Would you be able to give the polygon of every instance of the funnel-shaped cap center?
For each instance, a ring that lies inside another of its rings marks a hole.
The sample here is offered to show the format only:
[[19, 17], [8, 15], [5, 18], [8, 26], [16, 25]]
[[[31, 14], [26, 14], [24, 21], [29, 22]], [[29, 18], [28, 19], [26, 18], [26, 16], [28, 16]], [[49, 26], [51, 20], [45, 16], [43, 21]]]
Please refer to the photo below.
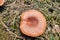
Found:
[[27, 25], [32, 26], [37, 26], [38, 24], [38, 19], [35, 17], [29, 17], [27, 20]]

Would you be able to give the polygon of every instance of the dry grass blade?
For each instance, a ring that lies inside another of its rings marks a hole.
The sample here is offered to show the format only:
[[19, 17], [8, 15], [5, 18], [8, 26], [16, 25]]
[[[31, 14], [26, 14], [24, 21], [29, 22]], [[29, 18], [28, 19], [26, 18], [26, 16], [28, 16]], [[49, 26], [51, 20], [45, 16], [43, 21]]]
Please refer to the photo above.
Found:
[[9, 34], [13, 35], [17, 38], [19, 38], [25, 40], [24, 38], [19, 36], [8, 29], [8, 28], [1, 19], [1, 18], [0, 16], [0, 20], [4, 28], [6, 28], [6, 29], [9, 33]]

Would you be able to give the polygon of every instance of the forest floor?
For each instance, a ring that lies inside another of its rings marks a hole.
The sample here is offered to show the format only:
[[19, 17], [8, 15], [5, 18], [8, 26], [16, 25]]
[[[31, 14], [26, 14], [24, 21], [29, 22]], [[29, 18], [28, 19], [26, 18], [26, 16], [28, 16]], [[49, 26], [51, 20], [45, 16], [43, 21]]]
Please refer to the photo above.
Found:
[[[5, 0], [5, 4], [4, 5], [0, 7], [0, 40], [23, 40], [21, 39], [26, 40], [60, 40], [60, 0]], [[42, 12], [42, 13], [45, 17], [47, 22], [47, 26], [46, 30], [43, 35], [40, 36], [35, 38], [29, 37], [21, 33], [19, 28], [20, 24], [20, 17], [21, 13], [25, 11], [26, 10], [31, 10], [29, 9], [34, 9], [39, 11]]]

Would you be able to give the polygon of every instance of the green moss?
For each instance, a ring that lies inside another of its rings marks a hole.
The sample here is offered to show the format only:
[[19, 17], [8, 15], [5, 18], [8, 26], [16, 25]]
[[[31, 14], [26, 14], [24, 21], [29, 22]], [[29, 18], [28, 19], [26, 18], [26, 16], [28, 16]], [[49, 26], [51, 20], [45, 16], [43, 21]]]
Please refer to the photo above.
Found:
[[54, 36], [52, 35], [50, 35], [50, 40], [54, 40]]
[[[56, 39], [55, 36], [52, 35], [56, 35], [56, 33], [54, 33], [50, 30], [50, 31], [48, 31], [49, 29], [47, 29], [47, 28], [50, 28], [53, 29], [54, 25], [57, 24], [60, 26], [60, 7], [59, 6], [60, 1], [59, 0], [43, 0], [43, 1], [40, 1], [40, 0], [23, 0], [25, 2], [25, 4], [23, 2], [21, 2], [22, 0], [6, 0], [4, 5], [5, 6], [4, 9], [2, 10], [2, 12], [0, 12], [0, 15], [2, 17], [2, 20], [10, 30], [12, 28], [12, 30], [15, 30], [15, 33], [17, 33], [19, 36], [21, 35], [24, 36], [25, 39], [27, 39], [27, 40], [35, 39], [35, 40], [45, 39], [46, 38], [46, 39], [49, 39], [49, 40], [54, 40], [59, 38], [59, 40], [60, 40], [60, 37], [58, 35]], [[19, 31], [19, 25], [20, 25], [20, 22], [22, 20], [18, 19], [20, 16], [21, 15], [21, 12], [25, 11], [25, 10], [28, 10], [28, 9], [35, 9], [41, 11], [43, 15], [44, 15], [47, 21], [47, 28], [46, 28], [46, 32], [43, 32], [46, 33], [47, 32], [47, 34], [46, 34], [47, 36], [45, 36], [45, 38], [43, 37], [45, 34], [43, 36], [40, 36], [41, 38], [40, 39], [37, 38], [37, 39], [34, 38], [30, 38], [30, 37], [28, 38], [28, 37], [25, 37], [26, 36], [21, 34], [21, 32]], [[12, 34], [12, 38], [11, 35], [9, 35], [9, 33], [6, 31], [6, 29], [2, 26], [2, 24], [0, 23], [0, 38], [1, 40], [12, 40], [13, 39], [14, 40], [15, 38], [14, 39]], [[7, 25], [10, 22], [10, 24], [9, 25]], [[20, 4], [23, 3], [24, 5]], [[14, 19], [15, 16], [17, 17]], [[28, 5], [31, 5], [31, 6], [28, 6]], [[17, 16], [16, 16], [16, 13], [17, 13]], [[31, 5], [32, 3], [33, 5]], [[25, 5], [27, 5], [26, 7]], [[14, 8], [16, 8], [15, 10]], [[55, 22], [53, 23], [53, 21]], [[47, 36], [49, 36], [48, 38]], [[19, 40], [18, 38], [17, 40]], [[13, 20], [15, 20], [13, 21]], [[4, 29], [2, 30], [2, 29]], [[18, 34], [18, 33], [20, 33]], [[55, 23], [55, 24], [54, 24]], [[19, 34], [20, 34], [20, 35]], [[51, 34], [51, 35], [50, 35]]]

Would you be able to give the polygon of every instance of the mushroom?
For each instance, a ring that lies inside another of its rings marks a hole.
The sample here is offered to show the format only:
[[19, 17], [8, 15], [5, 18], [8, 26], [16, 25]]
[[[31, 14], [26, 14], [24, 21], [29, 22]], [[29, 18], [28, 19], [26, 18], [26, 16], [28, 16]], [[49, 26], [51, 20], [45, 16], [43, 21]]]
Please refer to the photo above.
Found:
[[4, 3], [4, 0], [0, 0], [0, 5], [1, 7]]
[[46, 28], [46, 20], [42, 13], [36, 10], [30, 10], [23, 12], [21, 15], [21, 16], [20, 29], [22, 33], [26, 35], [31, 37], [35, 37], [39, 36], [43, 34]]

